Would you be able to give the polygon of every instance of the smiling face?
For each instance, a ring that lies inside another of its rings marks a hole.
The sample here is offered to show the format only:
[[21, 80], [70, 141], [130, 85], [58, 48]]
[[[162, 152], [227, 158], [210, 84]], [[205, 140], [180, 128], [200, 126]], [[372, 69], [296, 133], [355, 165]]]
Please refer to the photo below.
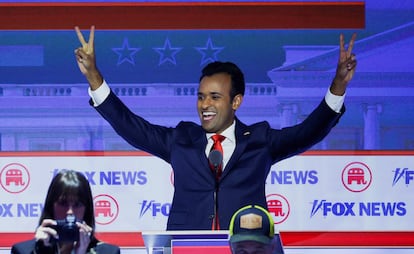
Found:
[[243, 96], [240, 94], [236, 95], [232, 100], [230, 94], [232, 84], [231, 83], [231, 76], [226, 73], [218, 73], [210, 76], [203, 77], [199, 85], [197, 104], [198, 113], [200, 118], [201, 125], [206, 132], [220, 134], [233, 123], [235, 116], [235, 112], [239, 107], [242, 101]]

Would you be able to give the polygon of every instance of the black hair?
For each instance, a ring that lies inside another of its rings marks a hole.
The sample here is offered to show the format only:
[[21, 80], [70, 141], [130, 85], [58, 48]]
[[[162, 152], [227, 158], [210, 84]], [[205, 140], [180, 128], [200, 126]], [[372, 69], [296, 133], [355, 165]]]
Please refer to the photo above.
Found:
[[231, 100], [233, 100], [235, 96], [239, 94], [244, 95], [245, 91], [245, 84], [244, 75], [240, 68], [235, 64], [231, 62], [224, 62], [217, 61], [210, 63], [207, 65], [202, 69], [202, 73], [200, 78], [200, 82], [205, 76], [211, 76], [218, 73], [226, 73], [230, 75], [231, 76], [232, 88], [231, 86], [230, 96]]
[[55, 219], [54, 208], [54, 204], [62, 199], [65, 200], [73, 198], [78, 202], [82, 203], [85, 207], [85, 211], [83, 219], [83, 221], [93, 229], [91, 240], [94, 241], [96, 240], [94, 236], [95, 225], [95, 221], [93, 199], [91, 190], [90, 185], [88, 181], [84, 175], [79, 172], [72, 170], [62, 170], [58, 172], [52, 180], [49, 186], [44, 204], [43, 210], [39, 222], [39, 226], [44, 219]]

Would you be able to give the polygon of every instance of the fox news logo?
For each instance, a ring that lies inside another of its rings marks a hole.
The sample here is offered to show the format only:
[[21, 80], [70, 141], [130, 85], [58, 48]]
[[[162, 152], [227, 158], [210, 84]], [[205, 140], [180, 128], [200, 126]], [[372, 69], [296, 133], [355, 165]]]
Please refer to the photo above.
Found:
[[410, 183], [414, 181], [414, 170], [410, 170], [407, 168], [396, 168], [394, 172], [394, 176], [392, 186], [394, 186], [399, 182], [404, 182], [405, 185], [409, 185]]
[[[88, 180], [91, 185], [109, 185], [113, 186], [132, 185], [144, 185], [148, 182], [147, 173], [144, 171], [114, 170], [116, 171], [83, 171], [82, 173]], [[61, 169], [55, 168], [53, 174], [56, 175], [60, 171], [65, 169]], [[79, 170], [74, 170], [77, 171]]]
[[332, 202], [325, 200], [314, 200], [312, 206], [310, 217], [312, 218], [317, 214], [321, 214], [325, 217], [330, 216], [382, 216], [402, 216], [406, 215], [407, 211], [405, 202]]
[[16, 203], [18, 204], [10, 203], [0, 203], [0, 218], [4, 218], [9, 217], [11, 218], [16, 217], [32, 217], [37, 218], [40, 216], [43, 209], [43, 204], [39, 203]]
[[275, 171], [271, 171], [269, 176], [270, 182], [270, 184], [274, 185], [275, 184], [282, 185], [280, 184], [289, 185], [303, 185], [308, 184], [313, 185], [317, 184], [319, 180], [318, 177], [318, 172], [315, 170], [279, 170]]
[[169, 203], [163, 203], [157, 202], [154, 200], [143, 200], [141, 204], [140, 217], [141, 218], [146, 214], [151, 214], [152, 217], [163, 216], [168, 217], [171, 208], [171, 204]]

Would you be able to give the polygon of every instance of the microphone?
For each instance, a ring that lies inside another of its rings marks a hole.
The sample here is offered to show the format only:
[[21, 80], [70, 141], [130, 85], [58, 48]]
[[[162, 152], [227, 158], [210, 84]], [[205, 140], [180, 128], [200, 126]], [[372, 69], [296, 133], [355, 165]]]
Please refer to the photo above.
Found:
[[221, 164], [222, 164], [223, 156], [221, 152], [217, 150], [212, 150], [209, 154], [208, 159], [210, 164], [214, 169], [214, 170], [217, 175], [217, 171]]
[[215, 182], [214, 203], [214, 218], [212, 226], [212, 230], [218, 230], [220, 229], [218, 215], [218, 204], [219, 184], [218, 180], [219, 176], [219, 169], [222, 164], [223, 156], [221, 152], [218, 150], [214, 149], [210, 151], [208, 158], [210, 166], [214, 170], [215, 178]]

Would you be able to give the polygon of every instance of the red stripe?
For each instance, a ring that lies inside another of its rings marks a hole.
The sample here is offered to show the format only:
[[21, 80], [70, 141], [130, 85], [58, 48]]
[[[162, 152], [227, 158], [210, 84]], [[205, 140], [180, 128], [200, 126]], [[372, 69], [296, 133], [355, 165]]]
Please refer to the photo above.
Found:
[[360, 247], [414, 247], [414, 232], [390, 231], [392, 232], [280, 232], [284, 246], [314, 246], [335, 247], [344, 246], [351, 247], [351, 246]]
[[[287, 247], [407, 247], [414, 247], [414, 232], [391, 231], [389, 232], [282, 232], [280, 233], [283, 244]], [[106, 232], [104, 233], [97, 233], [97, 237], [101, 240], [118, 245], [122, 247], [144, 247], [144, 243], [141, 232]], [[32, 238], [34, 234], [25, 232], [26, 233], [0, 233], [0, 247], [9, 247], [14, 243]]]
[[[96, 233], [96, 237], [102, 241], [114, 244], [123, 247], [145, 247], [141, 232], [102, 232], [100, 233]], [[23, 232], [21, 233], [8, 233], [0, 232], [0, 247], [11, 247], [14, 243], [31, 239], [34, 237], [34, 233]]]
[[141, 232], [125, 232], [109, 233], [111, 232], [106, 233], [102, 232], [103, 233], [96, 233], [96, 237], [101, 240], [105, 242], [112, 243], [122, 247], [141, 247], [145, 246], [142, 236]]
[[87, 30], [93, 24], [100, 30], [115, 29], [120, 30], [149, 29], [153, 30], [162, 29], [311, 29], [360, 29], [365, 27], [365, 1], [334, 2], [316, 2], [194, 2], [118, 3], [0, 3], [0, 30], [73, 30], [75, 25]]

